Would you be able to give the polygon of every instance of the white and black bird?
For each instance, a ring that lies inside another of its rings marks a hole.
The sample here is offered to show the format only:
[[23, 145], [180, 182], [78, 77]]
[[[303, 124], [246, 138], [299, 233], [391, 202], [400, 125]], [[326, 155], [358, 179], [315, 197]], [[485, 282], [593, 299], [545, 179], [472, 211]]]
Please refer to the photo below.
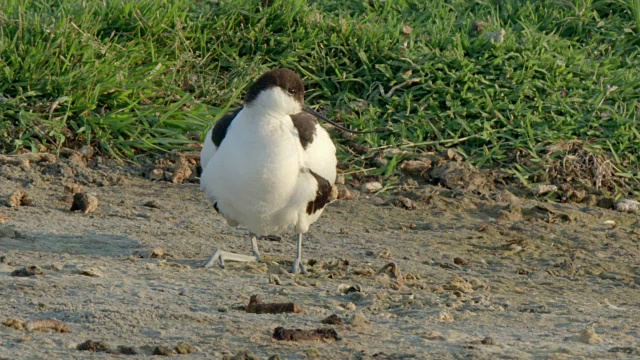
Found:
[[302, 234], [309, 230], [309, 226], [319, 218], [329, 200], [336, 177], [336, 149], [328, 134], [319, 124], [316, 117], [337, 125], [306, 107], [304, 103], [304, 84], [296, 73], [287, 69], [276, 69], [263, 74], [248, 90], [241, 108], [221, 118], [207, 135], [201, 153], [202, 173], [200, 187], [217, 211], [233, 226], [242, 225], [251, 232], [252, 255], [242, 255], [216, 249], [205, 265], [210, 268], [216, 261], [224, 268], [224, 261], [260, 261], [256, 235], [272, 235], [292, 229], [297, 235], [297, 255], [290, 271], [306, 273], [302, 260]]

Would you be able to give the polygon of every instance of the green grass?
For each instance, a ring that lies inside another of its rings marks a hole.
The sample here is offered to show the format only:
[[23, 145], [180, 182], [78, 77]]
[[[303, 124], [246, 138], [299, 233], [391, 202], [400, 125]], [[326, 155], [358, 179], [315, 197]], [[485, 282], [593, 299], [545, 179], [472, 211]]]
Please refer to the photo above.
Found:
[[[640, 132], [638, 125], [640, 104], [640, 0], [499, 1], [337, 0], [316, 1], [276, 0], [267, 8], [260, 1], [148, 0], [4, 0], [0, 10], [0, 151], [10, 153], [24, 148], [34, 151], [92, 145], [103, 153], [129, 158], [188, 146], [226, 110], [240, 104], [244, 89], [265, 70], [277, 66], [293, 68], [306, 78], [308, 105], [322, 105], [327, 114], [357, 129], [387, 128], [387, 133], [357, 136], [356, 141], [373, 149], [400, 147], [420, 151], [438, 151], [448, 146], [456, 147], [470, 162], [482, 167], [506, 168], [525, 183], [542, 181], [554, 156], [547, 147], [576, 139], [586, 140], [585, 150], [613, 160], [616, 176], [636, 184], [639, 178]], [[351, 155], [341, 147], [341, 159], [364, 168], [367, 157]], [[487, 40], [485, 33], [505, 29], [504, 43]], [[475, 20], [487, 22], [481, 34], [469, 32]], [[397, 160], [377, 173], [392, 177]]]

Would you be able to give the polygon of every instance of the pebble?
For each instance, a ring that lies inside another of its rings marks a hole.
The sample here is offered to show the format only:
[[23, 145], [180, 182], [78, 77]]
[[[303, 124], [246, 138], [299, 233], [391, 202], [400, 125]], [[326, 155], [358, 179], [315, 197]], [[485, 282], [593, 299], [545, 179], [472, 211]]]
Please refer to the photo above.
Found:
[[109, 349], [109, 348], [108, 344], [102, 341], [100, 341], [86, 340], [86, 341], [82, 343], [77, 345], [76, 349], [82, 351], [89, 351], [96, 352], [105, 351]]
[[615, 210], [621, 212], [634, 213], [638, 213], [639, 208], [640, 206], [640, 202], [630, 199], [624, 199], [614, 204], [614, 208]]
[[416, 203], [412, 200], [408, 198], [402, 196], [398, 196], [396, 200], [397, 206], [398, 206], [407, 210], [413, 210], [417, 209], [417, 207]]
[[455, 264], [464, 266], [468, 265], [469, 261], [463, 258], [457, 257], [453, 259]]
[[154, 168], [156, 169], [151, 170], [148, 176], [148, 179], [154, 181], [164, 180], [165, 177], [164, 170], [159, 168]]
[[383, 185], [379, 182], [368, 182], [364, 184], [363, 184], [361, 188], [361, 191], [367, 193], [373, 193], [382, 189]]
[[540, 184], [535, 187], [533, 191], [534, 195], [539, 196], [541, 196], [551, 192], [559, 190], [557, 189], [559, 188], [555, 185], [544, 184]]
[[429, 170], [432, 166], [431, 162], [415, 160], [407, 160], [402, 162], [399, 168], [400, 171], [406, 174], [413, 175], [419, 175]]

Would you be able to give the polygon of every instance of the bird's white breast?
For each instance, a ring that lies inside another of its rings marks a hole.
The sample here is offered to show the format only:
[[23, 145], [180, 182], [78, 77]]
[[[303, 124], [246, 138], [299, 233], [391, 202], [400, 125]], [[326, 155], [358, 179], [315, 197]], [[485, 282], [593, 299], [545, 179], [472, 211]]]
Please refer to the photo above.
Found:
[[302, 172], [301, 169], [308, 168], [325, 178], [333, 184], [335, 180], [335, 148], [324, 128], [319, 128], [316, 139], [304, 151], [290, 117], [279, 117], [245, 108], [236, 117], [230, 125], [223, 141], [217, 149], [210, 139], [212, 134], [208, 134], [207, 139], [211, 144], [205, 144], [202, 152], [203, 160], [203, 172], [201, 178], [201, 188], [209, 199], [217, 204], [220, 211], [226, 218], [243, 225], [256, 234], [268, 234], [280, 232], [293, 225], [300, 231], [306, 231], [309, 224], [317, 219], [320, 212], [311, 218], [305, 212], [307, 203], [315, 198], [318, 184], [309, 173]]

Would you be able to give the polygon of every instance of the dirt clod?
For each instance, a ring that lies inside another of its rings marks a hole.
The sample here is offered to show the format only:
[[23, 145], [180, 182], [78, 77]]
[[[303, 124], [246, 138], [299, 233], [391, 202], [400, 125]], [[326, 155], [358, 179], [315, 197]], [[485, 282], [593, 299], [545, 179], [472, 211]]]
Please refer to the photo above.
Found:
[[259, 360], [259, 358], [254, 354], [250, 352], [244, 351], [242, 351], [236, 354], [237, 355], [231, 356], [227, 355], [223, 356], [222, 360]]
[[320, 340], [338, 340], [338, 336], [337, 332], [333, 329], [327, 328], [320, 328], [313, 330], [291, 329], [287, 329], [282, 327], [278, 327], [274, 329], [273, 338], [277, 340], [286, 341], [297, 341]]
[[368, 182], [364, 184], [363, 184], [361, 188], [361, 191], [365, 193], [373, 193], [382, 189], [383, 185], [379, 182]]
[[192, 346], [188, 344], [181, 343], [177, 345], [176, 345], [174, 349], [177, 354], [189, 354], [193, 352], [193, 348]]
[[469, 261], [463, 258], [457, 257], [453, 260], [455, 264], [464, 266], [468, 265]]
[[412, 200], [403, 196], [398, 196], [396, 199], [396, 205], [407, 210], [413, 210], [417, 209], [417, 207], [416, 203]]
[[94, 212], [97, 208], [98, 204], [98, 199], [94, 196], [89, 194], [83, 193], [74, 193], [73, 203], [71, 207], [70, 211], [81, 211], [86, 214]]
[[31, 266], [27, 267], [24, 267], [20, 269], [15, 270], [11, 272], [11, 276], [24, 277], [34, 276], [38, 275], [42, 275], [45, 273], [37, 266]]
[[260, 299], [257, 295], [252, 295], [249, 303], [246, 308], [246, 312], [251, 313], [261, 314], [266, 313], [272, 314], [279, 313], [298, 313], [303, 310], [297, 304], [293, 303], [262, 303]]
[[640, 205], [640, 202], [630, 199], [623, 199], [615, 204], [614, 207], [615, 210], [621, 212], [634, 213], [638, 213]]
[[343, 185], [341, 185], [337, 187], [338, 190], [337, 199], [342, 200], [349, 200], [353, 198], [353, 196], [347, 187]]
[[106, 351], [109, 349], [109, 345], [106, 343], [102, 341], [86, 340], [86, 341], [77, 345], [76, 348], [77, 350], [84, 351], [99, 352]]
[[9, 207], [29, 206], [33, 205], [33, 199], [29, 195], [29, 194], [22, 190], [16, 190], [9, 196], [5, 202], [5, 205]]
[[165, 207], [157, 201], [155, 200], [149, 200], [143, 204], [143, 206], [156, 209], [164, 209]]
[[128, 346], [120, 345], [114, 350], [107, 350], [108, 353], [126, 355], [137, 355], [138, 353], [134, 347]]
[[17, 330], [24, 330], [25, 326], [24, 322], [14, 318], [9, 318], [2, 323], [3, 325], [11, 328]]
[[407, 160], [401, 163], [399, 170], [405, 174], [410, 175], [422, 175], [431, 169], [432, 163], [428, 158], [424, 160]]
[[152, 355], [169, 356], [175, 354], [174, 350], [167, 346], [160, 345], [155, 347], [152, 353]]
[[338, 316], [339, 315], [333, 314], [329, 316], [321, 321], [321, 322], [325, 324], [336, 325], [342, 325], [343, 323], [343, 319]]

